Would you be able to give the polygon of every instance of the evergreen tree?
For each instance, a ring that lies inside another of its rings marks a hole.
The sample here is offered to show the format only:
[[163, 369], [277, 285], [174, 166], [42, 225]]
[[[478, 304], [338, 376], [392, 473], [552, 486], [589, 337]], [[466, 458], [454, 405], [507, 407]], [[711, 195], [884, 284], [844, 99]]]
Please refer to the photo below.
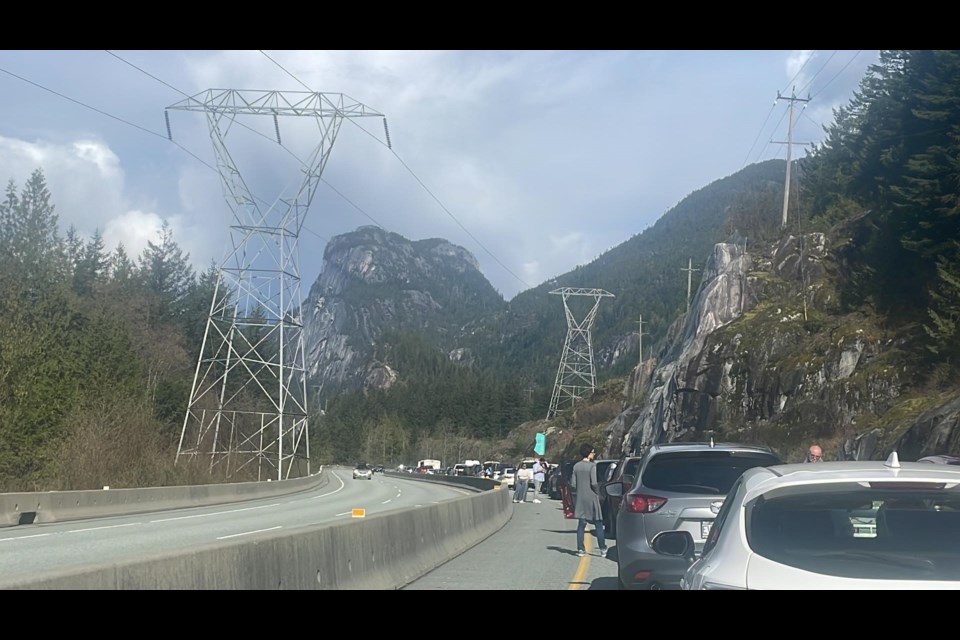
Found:
[[151, 322], [159, 322], [173, 320], [179, 318], [183, 311], [183, 303], [194, 280], [193, 270], [188, 261], [189, 254], [185, 255], [179, 245], [174, 241], [172, 230], [168, 222], [164, 219], [160, 232], [159, 243], [149, 241], [140, 258], [139, 274], [148, 292], [154, 296], [155, 302], [154, 309], [155, 313], [151, 314]]
[[110, 275], [112, 280], [116, 283], [125, 284], [132, 280], [136, 274], [136, 267], [129, 257], [122, 242], [119, 242], [116, 249], [110, 259]]
[[97, 228], [92, 237], [83, 248], [76, 263], [73, 279], [73, 288], [76, 293], [86, 296], [90, 295], [105, 281], [110, 261], [106, 254], [102, 235]]

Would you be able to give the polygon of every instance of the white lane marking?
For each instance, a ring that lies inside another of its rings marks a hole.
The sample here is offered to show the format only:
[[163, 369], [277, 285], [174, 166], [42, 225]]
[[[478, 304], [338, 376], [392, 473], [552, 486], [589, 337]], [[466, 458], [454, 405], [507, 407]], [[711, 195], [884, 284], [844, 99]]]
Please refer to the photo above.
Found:
[[380, 503], [382, 504], [386, 504], [392, 501], [392, 499], [388, 499], [382, 502]]
[[349, 512], [346, 512], [335, 514], [335, 517], [339, 517], [341, 516], [348, 515], [352, 514], [352, 511], [347, 511]]
[[118, 528], [122, 527], [137, 526], [144, 523], [136, 522], [138, 523], [131, 523], [88, 528], [83, 529], [73, 530], [66, 531], [66, 533], [75, 533], [91, 531], [106, 529]]
[[324, 497], [336, 493], [345, 488], [345, 484], [343, 480], [337, 475], [333, 473], [334, 477], [341, 483], [341, 487], [331, 492], [319, 495], [310, 499], [316, 499]]
[[278, 529], [283, 528], [280, 526], [276, 526], [270, 528], [252, 531], [236, 534], [229, 535], [216, 538], [218, 540], [222, 540], [237, 537], [259, 533]]
[[150, 523], [156, 523], [174, 521], [186, 519], [207, 517], [239, 512], [261, 509], [280, 506], [280, 503], [274, 503], [274, 504], [230, 510], [212, 513], [200, 514], [176, 517], [150, 521]]
[[53, 535], [50, 533], [45, 533], [41, 534], [37, 534], [17, 537], [6, 538], [0, 541], [19, 540], [23, 539], [32, 538], [43, 537]]
[[417, 507], [421, 507], [424, 505], [420, 504], [416, 504], [413, 506]]

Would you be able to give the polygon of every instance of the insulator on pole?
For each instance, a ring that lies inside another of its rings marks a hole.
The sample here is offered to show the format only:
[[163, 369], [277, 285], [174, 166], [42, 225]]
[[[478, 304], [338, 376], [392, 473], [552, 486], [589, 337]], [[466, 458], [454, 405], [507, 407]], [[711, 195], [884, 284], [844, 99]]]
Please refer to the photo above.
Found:
[[386, 141], [388, 148], [392, 149], [392, 148], [389, 131], [387, 121], [385, 117], [383, 120], [384, 129], [385, 131]]
[[172, 141], [172, 134], [170, 122], [169, 111], [165, 110], [164, 114], [165, 114], [166, 127], [168, 139]]
[[273, 118], [275, 126], [276, 137], [278, 144], [282, 144], [280, 135], [278, 119], [276, 113], [274, 113]]

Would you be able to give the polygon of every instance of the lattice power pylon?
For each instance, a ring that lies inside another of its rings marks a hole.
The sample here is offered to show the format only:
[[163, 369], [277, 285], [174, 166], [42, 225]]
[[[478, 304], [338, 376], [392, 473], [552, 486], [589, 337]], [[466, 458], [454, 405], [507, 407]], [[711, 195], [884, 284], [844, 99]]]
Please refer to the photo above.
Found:
[[[615, 297], [615, 295], [602, 289], [573, 288], [562, 287], [549, 293], [562, 296], [568, 328], [551, 400], [546, 419], [550, 420], [557, 414], [570, 408], [581, 398], [595, 389], [596, 378], [591, 335], [591, 329], [596, 316], [600, 300], [605, 297]], [[567, 301], [572, 296], [592, 297], [594, 299], [592, 307], [583, 319], [578, 322]]]
[[[256, 463], [258, 479], [298, 477], [310, 473], [309, 439], [300, 283], [299, 234], [343, 118], [384, 116], [340, 93], [249, 91], [211, 89], [168, 107], [167, 109], [205, 112], [226, 201], [233, 214], [227, 255], [221, 263], [177, 453], [178, 462], [182, 457], [208, 457], [211, 472], [220, 465], [228, 476]], [[314, 118], [319, 130], [319, 142], [299, 168], [302, 173], [295, 193], [282, 193], [266, 205], [250, 191], [226, 145], [227, 134], [247, 116], [272, 116], [279, 142], [279, 117]]]

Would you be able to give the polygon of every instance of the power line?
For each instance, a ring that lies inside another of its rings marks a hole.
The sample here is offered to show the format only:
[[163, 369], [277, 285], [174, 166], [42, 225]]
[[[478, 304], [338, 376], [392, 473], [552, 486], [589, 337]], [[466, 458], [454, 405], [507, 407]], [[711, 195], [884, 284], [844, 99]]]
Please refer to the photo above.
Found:
[[813, 58], [816, 54], [818, 50], [814, 50], [810, 55], [804, 62], [793, 78], [788, 82], [786, 86], [781, 92], [782, 93], [786, 91], [793, 83], [797, 78], [806, 66]]
[[854, 60], [858, 57], [862, 50], [859, 50], [824, 86], [820, 88], [821, 89], [810, 98], [815, 97], [821, 93], [831, 83], [841, 74], [845, 71]]
[[0, 67], [0, 71], [18, 79], [76, 104], [145, 132], [170, 142], [194, 158], [213, 171], [218, 171], [214, 167], [192, 152], [175, 141], [169, 140], [167, 136], [136, 124], [75, 99], [35, 82], [4, 69]]
[[168, 139], [164, 135], [140, 126], [75, 99], [35, 82], [11, 72], [1, 67], [1, 71], [11, 76], [69, 101], [108, 117], [138, 129], [149, 134], [154, 135], [163, 139]]
[[310, 92], [314, 92], [313, 90], [277, 61], [270, 56], [263, 50], [259, 50], [261, 54], [262, 54], [266, 57], [292, 78], [300, 84]]
[[[755, 163], [758, 161], [763, 152], [770, 146], [772, 140], [772, 136], [770, 141], [769, 141], [759, 150], [754, 162]], [[788, 109], [785, 109], [780, 119], [775, 126], [771, 135], [777, 131], [779, 127], [787, 113]]]
[[[426, 192], [432, 197], [446, 214], [479, 246], [500, 266], [524, 286], [528, 288], [533, 288], [510, 269], [475, 236], [463, 224], [442, 202], [426, 185], [408, 165], [402, 159], [397, 152], [361, 127], [363, 131], [388, 148], [397, 159]], [[261, 50], [261, 53], [308, 90], [313, 92], [313, 89], [304, 83], [296, 76], [267, 54]]]
[[813, 82], [825, 68], [833, 58], [839, 51], [835, 50], [828, 58], [820, 68], [800, 90], [801, 95], [809, 88]]
[[760, 137], [766, 125], [776, 106], [777, 102], [775, 100], [761, 126], [759, 131], [745, 157], [743, 164], [741, 168], [745, 167], [752, 151]]

